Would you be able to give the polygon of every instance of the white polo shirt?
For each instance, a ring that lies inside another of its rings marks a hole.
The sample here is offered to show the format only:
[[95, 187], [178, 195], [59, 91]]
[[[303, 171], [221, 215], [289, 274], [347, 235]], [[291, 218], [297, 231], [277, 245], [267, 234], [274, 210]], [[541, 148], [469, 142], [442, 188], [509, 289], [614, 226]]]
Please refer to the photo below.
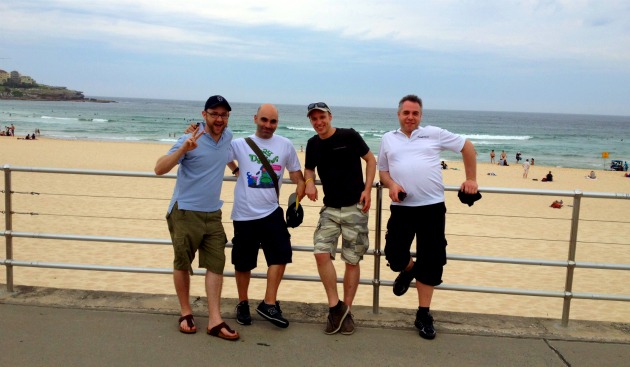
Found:
[[442, 176], [440, 153], [445, 150], [456, 152], [461, 152], [465, 143], [465, 138], [441, 128], [428, 125], [414, 130], [409, 138], [399, 129], [384, 134], [378, 156], [378, 171], [388, 171], [393, 180], [402, 187], [407, 194], [405, 200], [400, 203], [392, 202], [392, 205], [413, 206], [422, 206], [434, 204], [444, 201], [444, 188]]

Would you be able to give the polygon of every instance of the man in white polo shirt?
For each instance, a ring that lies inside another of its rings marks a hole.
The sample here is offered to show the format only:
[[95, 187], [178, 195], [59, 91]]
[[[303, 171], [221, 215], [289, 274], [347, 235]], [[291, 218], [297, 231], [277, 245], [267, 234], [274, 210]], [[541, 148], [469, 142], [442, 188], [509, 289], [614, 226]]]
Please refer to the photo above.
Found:
[[[445, 150], [461, 152], [465, 168], [466, 179], [459, 189], [466, 194], [477, 194], [478, 186], [476, 180], [476, 153], [473, 144], [464, 138], [441, 128], [431, 126], [419, 127], [422, 116], [422, 100], [414, 95], [407, 95], [399, 101], [398, 114], [400, 129], [384, 134], [378, 157], [378, 168], [382, 184], [389, 189], [389, 195], [392, 201], [390, 218], [387, 227], [385, 254], [392, 270], [400, 273], [395, 281], [393, 290], [395, 295], [401, 296], [408, 290], [411, 280], [415, 278], [419, 302], [415, 325], [420, 331], [420, 336], [426, 339], [433, 339], [436, 335], [430, 310], [434, 287], [442, 283], [443, 267], [446, 263], [445, 213], [444, 190], [440, 160], [440, 153]], [[416, 239], [416, 262], [411, 256], [410, 249], [415, 235]]]

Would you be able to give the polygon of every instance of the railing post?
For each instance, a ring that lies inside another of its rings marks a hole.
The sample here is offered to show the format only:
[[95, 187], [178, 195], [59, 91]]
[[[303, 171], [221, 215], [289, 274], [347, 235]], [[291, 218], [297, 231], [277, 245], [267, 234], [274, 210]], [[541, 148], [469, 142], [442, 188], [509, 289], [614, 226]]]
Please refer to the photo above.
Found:
[[573, 278], [575, 267], [575, 261], [577, 242], [577, 238], [581, 200], [583, 193], [579, 190], [575, 190], [574, 194], [572, 218], [571, 223], [570, 237], [568, 258], [565, 287], [565, 293], [563, 305], [562, 318], [561, 324], [564, 328], [568, 326], [571, 302], [572, 298], [572, 290]]
[[381, 247], [381, 238], [382, 216], [382, 195], [383, 187], [379, 181], [376, 185], [376, 210], [375, 225], [374, 256], [374, 267], [373, 290], [373, 314], [379, 314], [380, 292], [380, 269]]
[[[13, 255], [12, 242], [12, 237], [11, 233], [12, 229], [12, 204], [11, 197], [12, 193], [11, 182], [11, 173], [9, 164], [4, 166], [5, 196], [5, 233], [6, 259], [10, 261]], [[13, 292], [13, 267], [10, 263], [6, 263], [6, 286], [8, 292]]]

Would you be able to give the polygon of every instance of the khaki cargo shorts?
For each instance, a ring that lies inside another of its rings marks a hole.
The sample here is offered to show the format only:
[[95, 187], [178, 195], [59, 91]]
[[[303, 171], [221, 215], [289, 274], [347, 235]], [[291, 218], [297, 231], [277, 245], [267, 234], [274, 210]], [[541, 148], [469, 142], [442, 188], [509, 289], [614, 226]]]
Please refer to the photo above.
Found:
[[335, 256], [339, 237], [341, 234], [342, 242], [341, 258], [347, 263], [354, 265], [358, 264], [369, 247], [368, 226], [369, 214], [362, 212], [362, 204], [358, 203], [351, 206], [339, 208], [333, 208], [324, 206], [320, 211], [320, 218], [314, 236], [314, 253], [329, 253], [333, 260]]

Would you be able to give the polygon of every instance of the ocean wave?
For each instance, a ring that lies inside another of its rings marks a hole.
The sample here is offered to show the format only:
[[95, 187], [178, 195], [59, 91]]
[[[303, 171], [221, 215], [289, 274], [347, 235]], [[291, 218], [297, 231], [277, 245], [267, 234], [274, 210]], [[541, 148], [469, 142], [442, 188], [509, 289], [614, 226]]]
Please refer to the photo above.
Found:
[[371, 138], [369, 137], [378, 138], [383, 138], [381, 137], [385, 134], [380, 132], [366, 131], [359, 131], [359, 133], [362, 137], [366, 137]]
[[471, 140], [529, 140], [533, 138], [532, 136], [516, 136], [494, 135], [472, 134], [460, 134], [464, 137]]
[[311, 127], [303, 127], [285, 126], [281, 126], [278, 128], [283, 129], [289, 130], [304, 131], [313, 131], [313, 128]]
[[47, 119], [62, 120], [66, 120], [79, 121], [79, 119], [78, 118], [62, 117], [44, 116], [46, 115], [39, 117], [42, 119]]
[[44, 115], [40, 117], [42, 119], [49, 120], [53, 120], [74, 121], [82, 121], [101, 122], [109, 122], [109, 120], [108, 119], [96, 118], [85, 118], [65, 117], [57, 117]]

